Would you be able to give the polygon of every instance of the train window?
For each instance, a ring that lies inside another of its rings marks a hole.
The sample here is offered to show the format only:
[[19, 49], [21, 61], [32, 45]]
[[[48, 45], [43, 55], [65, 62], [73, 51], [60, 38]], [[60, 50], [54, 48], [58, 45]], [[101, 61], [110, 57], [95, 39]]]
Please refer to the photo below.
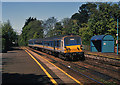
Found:
[[32, 43], [33, 45], [33, 42]]
[[57, 39], [57, 47], [59, 47], [59, 41]]
[[47, 41], [47, 46], [49, 46], [49, 41]]
[[46, 46], [48, 46], [48, 44], [46, 40], [44, 44]]
[[81, 45], [80, 40], [81, 42], [80, 37], [66, 37], [64, 41], [65, 41], [65, 46], [70, 45], [80, 45], [80, 43]]
[[65, 45], [69, 45], [69, 38], [65, 38]]
[[51, 46], [51, 42], [49, 40], [49, 46]]
[[52, 40], [51, 42], [51, 48], [52, 46]]
[[42, 44], [42, 42], [40, 40], [39, 42], [35, 42], [35, 44], [43, 45]]
[[60, 42], [62, 41], [58, 40], [57, 41], [57, 47], [61, 47], [61, 43]]
[[53, 47], [57, 46], [56, 45], [54, 40], [53, 43]]
[[53, 41], [51, 41], [51, 47], [53, 47]]
[[52, 46], [52, 41], [49, 41], [49, 46]]

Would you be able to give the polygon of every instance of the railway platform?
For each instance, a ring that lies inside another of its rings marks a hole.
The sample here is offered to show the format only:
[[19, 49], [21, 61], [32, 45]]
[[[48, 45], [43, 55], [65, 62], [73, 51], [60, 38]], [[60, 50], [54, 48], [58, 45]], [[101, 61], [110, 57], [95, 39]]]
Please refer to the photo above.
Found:
[[6, 52], [8, 53], [3, 53], [2, 58], [2, 85], [20, 85], [18, 84], [24, 85], [22, 84], [34, 85], [34, 84], [36, 85], [41, 83], [44, 84], [52, 84], [52, 83], [45, 73], [43, 72], [41, 68], [39, 68], [37, 64], [33, 61], [25, 51], [19, 48], [13, 48], [13, 50]]
[[79, 81], [63, 71], [59, 68], [51, 64], [50, 63], [50, 62], [43, 59], [39, 56], [37, 54], [31, 53], [33, 52], [26, 50], [28, 49], [21, 48], [15, 47], [17, 48], [13, 48], [13, 50], [6, 52], [8, 53], [3, 53], [2, 58], [3, 61], [2, 62], [3, 66], [2, 64], [2, 85], [10, 85], [8, 84], [17, 85], [21, 84], [35, 85], [33, 84], [38, 85], [39, 84], [47, 85], [51, 85], [55, 84], [53, 85], [62, 84], [80, 84], [82, 85]]

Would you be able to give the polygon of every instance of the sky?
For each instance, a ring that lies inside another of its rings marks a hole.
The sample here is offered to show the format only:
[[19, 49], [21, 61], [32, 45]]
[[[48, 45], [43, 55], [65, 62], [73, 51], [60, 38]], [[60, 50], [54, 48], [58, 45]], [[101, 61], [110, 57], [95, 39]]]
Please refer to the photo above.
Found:
[[[54, 2], [56, 0], [23, 0], [27, 2], [16, 2], [21, 0], [2, 0], [2, 7], [1, 6], [0, 4], [0, 8], [2, 8], [2, 13], [2, 15], [1, 14], [0, 16], [2, 16], [2, 20], [3, 22], [7, 22], [5, 21], [10, 20], [10, 22], [14, 30], [20, 34], [23, 26], [24, 26], [26, 19], [28, 19], [30, 17], [35, 17], [39, 20], [46, 20], [51, 17], [54, 17], [58, 19], [58, 20], [62, 20], [64, 18], [70, 18], [73, 14], [78, 12], [78, 10], [81, 5], [87, 3], [85, 2], [78, 2], [78, 0], [61, 0], [64, 2]], [[89, 1], [94, 1], [92, 0], [86, 0]], [[83, 1], [87, 1], [85, 0], [80, 0]], [[93, 0], [96, 1], [100, 1], [98, 0]], [[120, 1], [118, 0], [113, 0], [116, 1]], [[102, 0], [102, 1], [106, 1], [106, 0]], [[109, 0], [107, 0], [107, 1], [111, 1]], [[51, 2], [46, 2], [49, 1]], [[63, 1], [67, 1], [65, 2]]]
[[16, 31], [20, 33], [21, 30], [27, 18], [28, 19], [31, 15], [31, 17], [35, 17], [40, 20], [45, 20], [49, 18], [50, 17], [54, 17], [58, 19], [59, 20], [63, 19], [64, 18], [70, 18], [74, 13], [78, 12], [79, 6], [81, 6], [82, 3], [80, 2], [3, 2], [2, 5], [2, 18], [3, 22], [7, 22], [5, 21], [10, 20], [10, 22], [13, 28]]

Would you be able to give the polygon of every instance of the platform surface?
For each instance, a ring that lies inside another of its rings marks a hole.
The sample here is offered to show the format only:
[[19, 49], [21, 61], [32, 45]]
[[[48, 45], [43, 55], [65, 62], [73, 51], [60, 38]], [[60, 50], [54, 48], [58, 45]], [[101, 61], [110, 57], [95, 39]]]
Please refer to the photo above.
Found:
[[[31, 85], [38, 84], [36, 85], [43, 83], [41, 84], [45, 84], [49, 85], [53, 84], [48, 77], [44, 72], [37, 64], [24, 50], [17, 48], [13, 49], [15, 50], [9, 51], [7, 53], [3, 53], [2, 58], [3, 62], [1, 63], [3, 64], [2, 69], [2, 84], [4, 85], [9, 84], [14, 85], [12, 84], [16, 85], [21, 84], [21, 85], [23, 84], [27, 84]], [[53, 71], [49, 71], [53, 74], [52, 76], [58, 80], [56, 81], [58, 81], [62, 83], [64, 83], [55, 75], [53, 75], [55, 74], [51, 72]]]

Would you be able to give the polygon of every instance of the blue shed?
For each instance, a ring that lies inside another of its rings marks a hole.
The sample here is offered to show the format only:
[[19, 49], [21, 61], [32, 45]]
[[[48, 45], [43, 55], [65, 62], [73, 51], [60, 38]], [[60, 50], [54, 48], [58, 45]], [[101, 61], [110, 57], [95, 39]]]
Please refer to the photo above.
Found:
[[109, 35], [95, 35], [97, 36], [93, 36], [91, 39], [91, 52], [114, 52], [114, 40], [113, 36]]

